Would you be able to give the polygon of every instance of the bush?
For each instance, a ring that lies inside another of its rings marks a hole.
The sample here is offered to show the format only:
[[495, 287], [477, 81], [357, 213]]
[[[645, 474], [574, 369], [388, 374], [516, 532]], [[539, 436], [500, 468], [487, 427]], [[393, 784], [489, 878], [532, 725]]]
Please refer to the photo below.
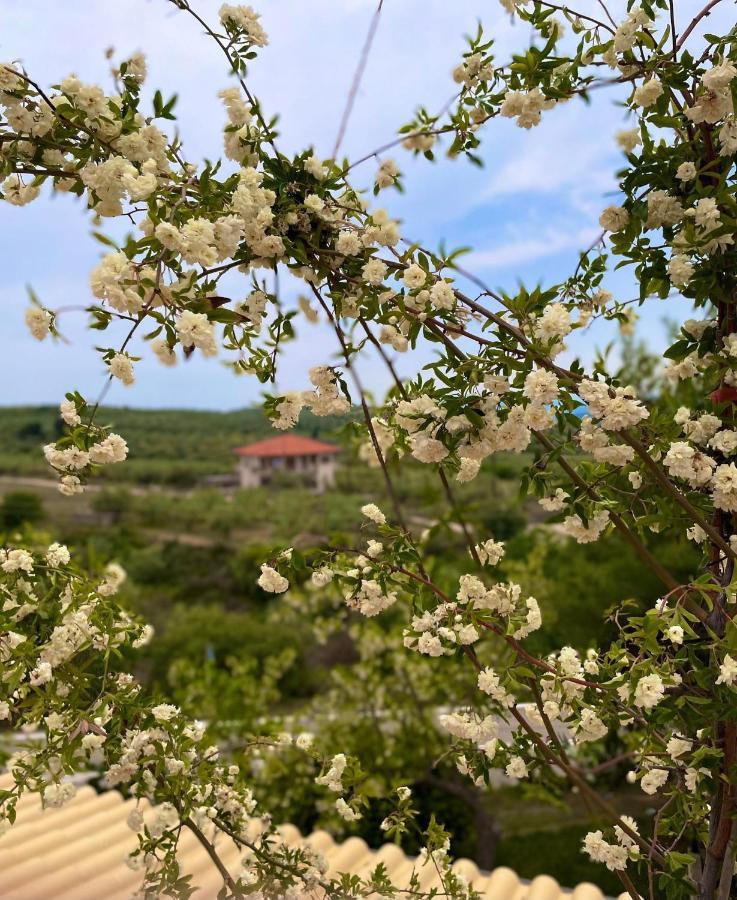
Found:
[[17, 491], [5, 495], [0, 506], [0, 521], [5, 529], [16, 529], [25, 524], [35, 524], [43, 518], [44, 513], [41, 498], [36, 493]]

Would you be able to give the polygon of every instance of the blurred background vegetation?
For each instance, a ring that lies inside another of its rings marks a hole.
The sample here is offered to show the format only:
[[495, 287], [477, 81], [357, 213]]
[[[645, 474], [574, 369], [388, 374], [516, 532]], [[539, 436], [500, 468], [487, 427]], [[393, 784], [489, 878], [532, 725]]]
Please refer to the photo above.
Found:
[[[354, 752], [374, 774], [366, 789], [372, 799], [362, 820], [348, 825], [334, 815], [333, 798], [314, 785], [314, 765], [295, 751], [249, 753], [255, 783], [275, 815], [306, 830], [326, 824], [337, 833], [360, 835], [375, 846], [384, 840], [378, 825], [389, 808], [381, 795], [404, 783], [411, 785], [425, 820], [432, 810], [454, 832], [455, 852], [476, 859], [482, 866], [509, 865], [526, 879], [545, 871], [567, 885], [590, 879], [612, 894], [619, 892], [618, 880], [580, 854], [581, 837], [598, 822], [576, 794], [555, 801], [532, 785], [514, 786], [503, 780], [492, 792], [477, 790], [442, 758], [449, 741], [436, 725], [437, 711], [450, 698], [469, 694], [474, 677], [462, 667], [401, 651], [404, 612], [398, 605], [378, 620], [357, 621], [331, 592], [298, 585], [284, 597], [264, 594], [256, 585], [260, 564], [276, 551], [294, 545], [308, 556], [331, 543], [358, 545], [362, 505], [372, 500], [390, 511], [380, 472], [357, 460], [349, 421], [303, 417], [298, 432], [343, 445], [336, 489], [319, 495], [286, 480], [267, 489], [241, 490], [208, 485], [207, 478], [234, 472], [233, 448], [274, 432], [258, 409], [226, 413], [106, 409], [101, 416], [130, 443], [131, 459], [122, 466], [105, 466], [104, 478], [79, 497], [60, 497], [39, 448], [61, 432], [55, 408], [21, 407], [0, 410], [0, 527], [10, 541], [19, 532], [66, 542], [83, 562], [95, 566], [114, 558], [128, 571], [123, 602], [156, 627], [152, 642], [123, 661], [154, 692], [172, 698], [190, 714], [207, 720], [215, 738], [238, 758], [253, 735], [278, 727], [316, 732], [326, 752]], [[540, 602], [545, 627], [530, 637], [527, 648], [541, 656], [568, 643], [581, 651], [612, 636], [606, 612], [624, 598], [645, 609], [659, 598], [661, 587], [617, 535], [583, 546], [562, 537], [532, 497], [519, 496], [519, 473], [531, 458], [499, 454], [486, 463], [477, 479], [455, 490], [464, 517], [482, 539], [492, 535], [508, 544], [498, 577], [515, 579]], [[411, 530], [430, 529], [428, 566], [433, 577], [450, 586], [466, 569], [467, 551], [438, 481], [429, 469], [405, 460], [397, 484]], [[625, 767], [608, 768], [599, 786], [617, 807], [641, 820], [654, 814], [650, 798], [625, 783]], [[654, 536], [656, 551], [677, 578], [686, 579], [697, 563], [696, 553], [682, 542]], [[618, 752], [616, 734], [607, 753]], [[410, 838], [404, 849], [417, 851]]]

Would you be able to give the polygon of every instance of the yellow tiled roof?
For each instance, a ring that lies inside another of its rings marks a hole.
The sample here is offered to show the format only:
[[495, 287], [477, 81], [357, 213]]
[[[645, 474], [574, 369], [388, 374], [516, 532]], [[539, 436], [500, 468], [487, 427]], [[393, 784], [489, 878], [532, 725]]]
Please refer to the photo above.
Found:
[[[115, 791], [98, 794], [91, 786], [83, 786], [63, 808], [43, 810], [38, 795], [26, 795], [19, 801], [17, 822], [0, 840], [0, 898], [6, 900], [127, 900], [140, 884], [141, 875], [125, 866], [124, 858], [137, 844], [136, 837], [126, 824], [127, 815], [136, 805], [135, 799], [126, 800]], [[294, 826], [287, 825], [280, 828], [281, 837], [289, 844], [303, 842], [324, 855], [329, 865], [329, 876], [344, 871], [366, 876], [380, 861], [384, 863], [394, 884], [407, 883], [416, 862], [391, 843], [373, 851], [361, 838], [353, 837], [337, 844], [326, 831], [315, 831], [305, 839]], [[602, 892], [593, 885], [584, 883], [572, 890], [562, 890], [554, 879], [543, 875], [525, 883], [509, 868], [499, 868], [484, 874], [470, 860], [460, 860], [454, 865], [485, 899], [498, 900], [605, 900]], [[179, 858], [184, 871], [193, 875], [197, 900], [214, 900], [222, 884], [220, 877], [207, 854], [191, 833], [185, 829], [181, 835]], [[221, 858], [226, 866], [236, 873], [242, 852], [229, 840], [218, 845]], [[418, 870], [424, 890], [438, 884], [434, 867], [428, 865]], [[144, 816], [152, 812], [147, 806]]]

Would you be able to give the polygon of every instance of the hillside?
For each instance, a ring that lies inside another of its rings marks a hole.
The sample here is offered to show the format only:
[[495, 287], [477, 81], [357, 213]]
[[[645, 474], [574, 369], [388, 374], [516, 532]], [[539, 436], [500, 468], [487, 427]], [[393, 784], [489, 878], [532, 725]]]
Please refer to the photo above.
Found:
[[[98, 414], [98, 421], [109, 425], [127, 440], [131, 456], [125, 467], [106, 467], [103, 476], [112, 480], [123, 479], [147, 483], [191, 484], [208, 475], [227, 473], [233, 469], [232, 449], [236, 446], [275, 433], [260, 408], [249, 408], [227, 412], [180, 410], [145, 410], [122, 407], [104, 407]], [[49, 406], [0, 407], [0, 474], [44, 477], [49, 473], [40, 448], [62, 432], [57, 408]], [[317, 418], [304, 411], [296, 433], [326, 440], [337, 440], [346, 420], [335, 417]]]

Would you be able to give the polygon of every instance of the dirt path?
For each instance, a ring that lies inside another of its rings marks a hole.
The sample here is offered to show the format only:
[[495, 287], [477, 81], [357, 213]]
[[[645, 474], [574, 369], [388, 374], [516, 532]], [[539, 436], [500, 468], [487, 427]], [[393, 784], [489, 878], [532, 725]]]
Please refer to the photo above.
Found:
[[[83, 493], [95, 493], [106, 490], [122, 489], [135, 496], [143, 496], [150, 493], [172, 494], [178, 496], [186, 496], [192, 491], [184, 490], [168, 489], [153, 485], [149, 486], [136, 484], [131, 482], [112, 482], [98, 483], [86, 483]], [[39, 477], [0, 475], [0, 492], [12, 488], [26, 488], [58, 492], [58, 481]]]
[[194, 547], [212, 547], [220, 544], [227, 543], [227, 541], [219, 540], [202, 535], [185, 532], [174, 532], [156, 529], [142, 528], [143, 533], [155, 541], [164, 543], [173, 542]]

